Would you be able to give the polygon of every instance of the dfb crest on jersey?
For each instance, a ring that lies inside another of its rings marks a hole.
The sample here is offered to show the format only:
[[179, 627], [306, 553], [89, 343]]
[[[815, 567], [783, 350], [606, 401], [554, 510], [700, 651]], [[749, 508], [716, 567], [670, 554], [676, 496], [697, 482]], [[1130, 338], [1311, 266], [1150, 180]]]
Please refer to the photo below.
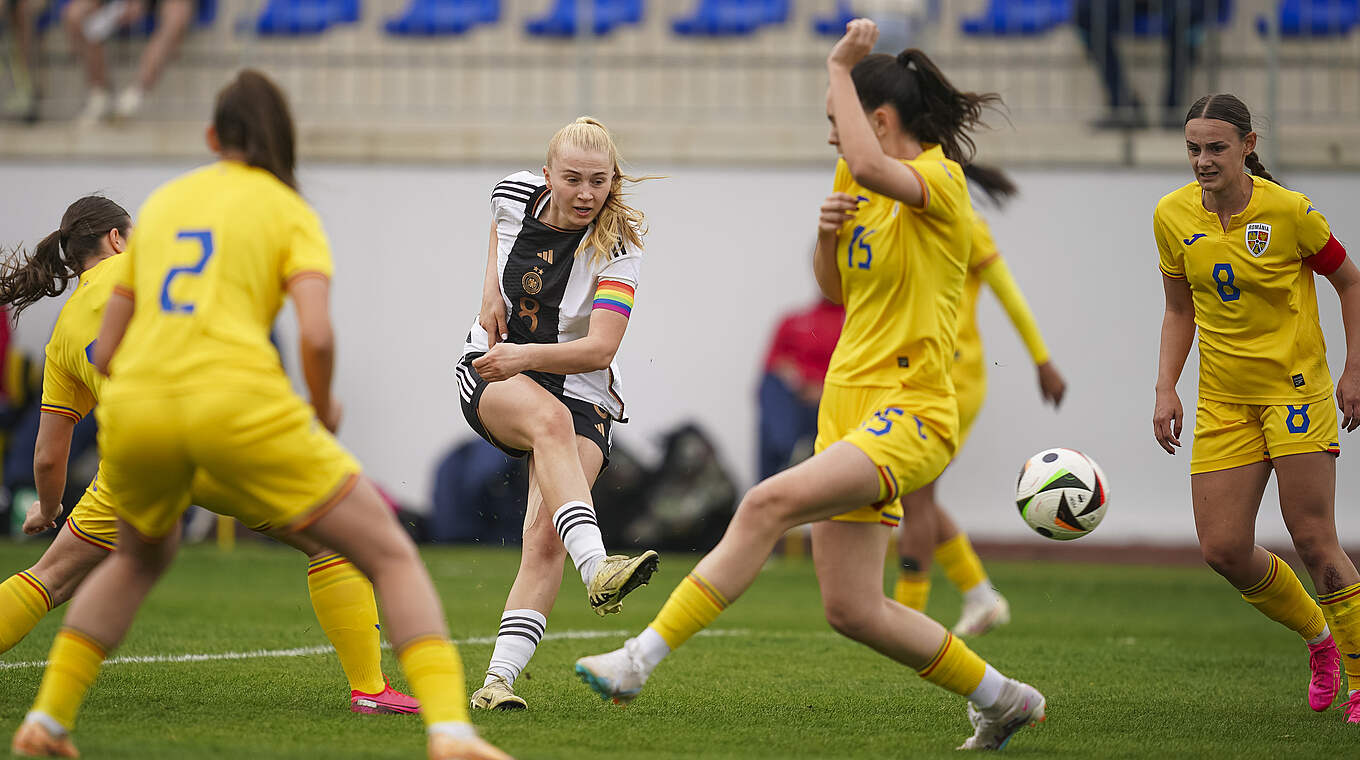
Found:
[[1267, 250], [1271, 231], [1271, 225], [1266, 223], [1249, 223], [1246, 228], [1245, 235], [1246, 244], [1251, 254], [1255, 257], [1259, 257]]

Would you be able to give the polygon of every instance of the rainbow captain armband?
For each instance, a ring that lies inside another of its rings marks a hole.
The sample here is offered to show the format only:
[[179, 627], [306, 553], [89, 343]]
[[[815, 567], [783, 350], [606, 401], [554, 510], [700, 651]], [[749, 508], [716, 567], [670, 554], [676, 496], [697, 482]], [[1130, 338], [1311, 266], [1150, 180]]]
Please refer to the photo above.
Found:
[[604, 309], [616, 312], [626, 317], [630, 317], [634, 302], [635, 287], [624, 282], [615, 280], [600, 280], [593, 302], [593, 309]]
[[1325, 276], [1334, 273], [1344, 263], [1346, 256], [1346, 251], [1343, 245], [1333, 235], [1318, 252], [1304, 259], [1305, 263], [1317, 273]]

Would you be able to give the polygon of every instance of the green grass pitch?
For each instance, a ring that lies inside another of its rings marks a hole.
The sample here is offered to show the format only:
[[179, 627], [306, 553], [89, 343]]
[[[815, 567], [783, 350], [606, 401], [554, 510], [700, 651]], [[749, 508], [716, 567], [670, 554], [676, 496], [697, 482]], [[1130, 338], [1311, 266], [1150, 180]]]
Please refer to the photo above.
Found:
[[[598, 638], [546, 640], [516, 689], [530, 704], [529, 712], [474, 715], [482, 733], [519, 758], [958, 758], [953, 748], [970, 733], [962, 699], [924, 683], [909, 670], [834, 634], [823, 620], [811, 562], [773, 559], [751, 591], [719, 619], [711, 635], [694, 640], [657, 670], [643, 695], [627, 710], [599, 701], [570, 672], [574, 658], [612, 648], [645, 625], [697, 557], [670, 554], [650, 586], [630, 597], [622, 614], [600, 619], [587, 608], [581, 586], [569, 571], [548, 634], [579, 631]], [[1262, 618], [1207, 569], [994, 562], [988, 568], [1013, 605], [1014, 623], [971, 644], [1004, 672], [1035, 683], [1048, 697], [1048, 722], [1018, 734], [1006, 753], [1034, 758], [1360, 758], [1360, 729], [1344, 725], [1338, 710], [1316, 715], [1305, 706], [1306, 651], [1295, 635]], [[423, 758], [421, 723], [413, 716], [361, 716], [348, 713], [348, 691], [333, 653], [194, 663], [108, 664], [86, 702], [75, 737], [86, 758]], [[146, 605], [118, 656], [216, 653], [324, 645], [306, 594], [304, 557], [279, 547], [248, 544], [227, 555], [206, 547], [189, 547]], [[435, 548], [423, 551], [458, 639], [492, 638], [518, 556], [509, 550]], [[37, 690], [40, 668], [0, 668], [0, 717], [7, 733], [17, 726]], [[0, 665], [42, 660], [59, 621], [59, 610], [14, 650], [0, 657]], [[25, 568], [45, 549], [45, 542], [0, 545], [3, 575]], [[950, 624], [958, 613], [958, 598], [937, 575], [930, 613]], [[490, 654], [490, 643], [467, 643], [460, 650], [475, 686]], [[405, 685], [389, 651], [384, 663], [396, 686]]]

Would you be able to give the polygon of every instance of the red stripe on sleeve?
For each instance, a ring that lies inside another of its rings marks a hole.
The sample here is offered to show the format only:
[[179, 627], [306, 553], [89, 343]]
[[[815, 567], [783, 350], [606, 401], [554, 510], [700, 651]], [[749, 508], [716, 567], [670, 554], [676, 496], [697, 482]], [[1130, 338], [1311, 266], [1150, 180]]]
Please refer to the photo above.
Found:
[[1304, 259], [1305, 263], [1317, 273], [1325, 276], [1334, 273], [1346, 259], [1346, 251], [1344, 247], [1333, 235], [1317, 253]]

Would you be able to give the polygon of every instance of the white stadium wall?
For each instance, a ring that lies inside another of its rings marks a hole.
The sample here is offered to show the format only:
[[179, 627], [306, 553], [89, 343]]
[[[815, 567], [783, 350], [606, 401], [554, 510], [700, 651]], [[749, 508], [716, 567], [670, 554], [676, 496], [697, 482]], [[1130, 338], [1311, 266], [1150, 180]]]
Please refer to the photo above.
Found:
[[[992, 539], [1032, 536], [1017, 516], [1010, 496], [1018, 466], [1034, 451], [1055, 445], [1082, 449], [1101, 462], [1111, 481], [1112, 505], [1106, 521], [1087, 542], [1192, 542], [1187, 449], [1173, 459], [1155, 445], [1150, 426], [1162, 295], [1149, 221], [1158, 197], [1190, 179], [1188, 172], [1017, 171], [1023, 195], [1007, 212], [989, 214], [999, 244], [1037, 315], [1057, 363], [1069, 381], [1069, 396], [1058, 414], [1040, 404], [1033, 367], [995, 300], [985, 295], [979, 312], [990, 364], [988, 401], [967, 445], [942, 481], [942, 500], [971, 533]], [[336, 383], [347, 412], [341, 437], [374, 477], [403, 501], [422, 508], [429, 503], [435, 464], [452, 443], [472, 436], [459, 411], [452, 368], [477, 307], [486, 254], [488, 193], [495, 180], [521, 167], [429, 168], [311, 165], [300, 174], [305, 194], [320, 212], [334, 247], [338, 273], [334, 294], [340, 348]], [[817, 206], [830, 185], [830, 166], [819, 169], [733, 169], [636, 166], [669, 177], [638, 187], [634, 202], [647, 212], [652, 229], [634, 317], [620, 355], [631, 424], [618, 427], [618, 440], [642, 446], [681, 421], [697, 420], [714, 438], [743, 487], [754, 479], [755, 388], [770, 332], [783, 311], [809, 302], [816, 294], [809, 263]], [[56, 163], [0, 163], [0, 244], [36, 241], [56, 227], [65, 204], [83, 192], [100, 191], [134, 210], [152, 188], [190, 165], [71, 165]], [[1329, 214], [1340, 238], [1360, 243], [1353, 210], [1360, 207], [1360, 179], [1340, 174], [1298, 174], [1285, 178]], [[1360, 544], [1360, 439], [1343, 433], [1338, 473], [1338, 519], [1343, 540]], [[1318, 289], [1334, 373], [1345, 359], [1336, 293], [1324, 283]], [[22, 345], [39, 351], [59, 307], [54, 303], [33, 307], [17, 331]], [[1258, 524], [1262, 541], [1286, 540], [1272, 487]], [[1182, 400], [1193, 414], [1196, 358], [1192, 356], [1181, 386]], [[282, 329], [291, 360], [291, 321]]]

